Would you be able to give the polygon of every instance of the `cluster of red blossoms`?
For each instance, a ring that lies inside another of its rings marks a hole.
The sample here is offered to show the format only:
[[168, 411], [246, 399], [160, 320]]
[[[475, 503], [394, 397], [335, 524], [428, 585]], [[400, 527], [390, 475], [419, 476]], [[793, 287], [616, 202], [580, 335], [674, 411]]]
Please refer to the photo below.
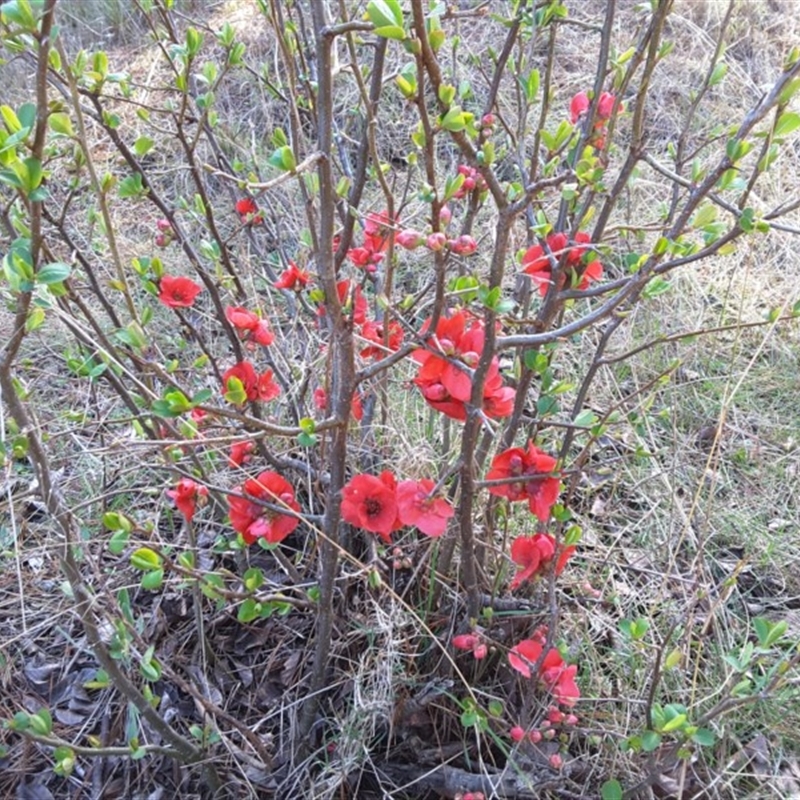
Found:
[[289, 260], [289, 267], [281, 273], [278, 280], [273, 284], [276, 288], [297, 291], [301, 290], [307, 286], [311, 279], [310, 275], [307, 271], [300, 269], [294, 261]]
[[271, 544], [277, 544], [287, 537], [299, 524], [300, 519], [297, 513], [285, 513], [301, 511], [292, 487], [281, 475], [271, 471], [264, 471], [255, 478], [246, 480], [242, 486], [233, 490], [238, 494], [228, 496], [231, 523], [234, 530], [241, 534], [246, 544], [253, 544], [259, 537]]
[[391, 533], [405, 526], [414, 526], [427, 536], [438, 537], [445, 532], [448, 519], [454, 516], [454, 510], [447, 500], [433, 493], [436, 484], [430, 479], [412, 480], [398, 482], [392, 472], [384, 471], [378, 476], [366, 474], [355, 475], [342, 489], [341, 515], [345, 522], [381, 536], [387, 543], [391, 543]]
[[471, 651], [475, 660], [481, 660], [487, 656], [488, 652], [488, 646], [483, 640], [481, 635], [477, 633], [471, 633], [454, 636], [451, 643], [455, 648], [460, 650]]
[[556, 459], [540, 450], [530, 441], [526, 448], [510, 448], [495, 456], [486, 477], [486, 481], [503, 481], [503, 483], [488, 486], [489, 492], [494, 495], [508, 498], [511, 502], [528, 501], [531, 512], [542, 522], [546, 522], [560, 492], [560, 479], [554, 474], [557, 463]]
[[174, 501], [179, 512], [183, 515], [187, 522], [191, 522], [198, 506], [202, 506], [206, 502], [208, 495], [208, 489], [189, 478], [183, 478], [178, 483], [174, 489], [167, 490], [166, 494]]
[[347, 251], [347, 256], [354, 265], [370, 273], [374, 273], [382, 260], [394, 234], [393, 227], [396, 223], [396, 219], [392, 220], [387, 212], [369, 213], [365, 216], [364, 230], [364, 239], [362, 247], [352, 248]]
[[241, 340], [247, 343], [248, 347], [254, 347], [256, 343], [268, 347], [275, 339], [266, 320], [242, 307], [227, 307], [225, 311], [227, 319], [236, 330]]
[[230, 392], [234, 389], [230, 382], [231, 378], [239, 381], [248, 401], [257, 401], [267, 402], [280, 396], [280, 388], [273, 378], [273, 371], [268, 369], [259, 375], [250, 361], [241, 361], [222, 374], [223, 390], [224, 395]]
[[509, 588], [513, 591], [523, 583], [534, 579], [546, 573], [552, 564], [555, 576], [559, 576], [577, 547], [573, 545], [565, 547], [557, 545], [554, 537], [545, 533], [538, 533], [530, 537], [518, 537], [511, 543], [511, 558], [520, 568], [512, 580]]
[[[606, 142], [606, 136], [605, 127], [614, 112], [614, 107], [617, 99], [615, 95], [604, 91], [599, 98], [596, 116], [593, 127], [593, 131], [588, 143], [598, 149], [603, 149]], [[572, 98], [570, 105], [570, 122], [575, 124], [585, 117], [591, 107], [591, 102], [586, 92], [580, 92]], [[624, 111], [624, 105], [621, 101], [617, 107], [618, 112]]]
[[464, 181], [459, 189], [452, 195], [456, 199], [461, 199], [475, 191], [482, 192], [487, 191], [488, 187], [485, 180], [478, 170], [467, 165], [460, 165], [457, 173], [464, 176]]
[[523, 272], [530, 275], [539, 288], [540, 295], [545, 296], [552, 282], [553, 264], [564, 267], [559, 272], [557, 289], [561, 290], [569, 276], [570, 285], [581, 291], [587, 289], [591, 282], [599, 280], [603, 274], [602, 263], [595, 258], [584, 264], [586, 254], [591, 251], [584, 245], [591, 243], [588, 234], [581, 232], [576, 233], [574, 246], [570, 246], [568, 236], [563, 232], [549, 234], [545, 239], [549, 253], [540, 245], [534, 245], [525, 252], [522, 258]]
[[[441, 317], [437, 324], [434, 336], [429, 339], [429, 349], [417, 349], [411, 355], [421, 365], [413, 383], [419, 387], [426, 402], [449, 417], [463, 421], [467, 416], [467, 408], [472, 392], [472, 374], [482, 354], [485, 340], [485, 333], [482, 321], [476, 319], [465, 310], [461, 310], [448, 317]], [[492, 360], [484, 385], [482, 410], [488, 417], [498, 419], [508, 416], [513, 412], [515, 389], [504, 386], [499, 370], [499, 363], [496, 355]], [[429, 321], [422, 328], [423, 333], [428, 329]]]
[[236, 211], [239, 215], [243, 225], [258, 225], [263, 224], [264, 220], [263, 214], [260, 213], [256, 202], [251, 198], [241, 198], [235, 205]]
[[[557, 648], [550, 648], [544, 656], [538, 669], [538, 679], [554, 696], [560, 704], [568, 708], [572, 708], [580, 697], [580, 691], [575, 681], [577, 665], [566, 665]], [[510, 666], [527, 678], [531, 678], [533, 668], [543, 656], [546, 630], [540, 627], [532, 638], [521, 641], [508, 654]]]

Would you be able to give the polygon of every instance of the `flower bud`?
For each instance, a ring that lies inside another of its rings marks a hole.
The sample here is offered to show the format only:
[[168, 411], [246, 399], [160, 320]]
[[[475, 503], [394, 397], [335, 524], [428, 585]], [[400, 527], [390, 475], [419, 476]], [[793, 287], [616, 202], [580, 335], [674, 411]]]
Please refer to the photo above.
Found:
[[431, 250], [435, 252], [442, 251], [447, 243], [447, 238], [445, 234], [441, 232], [437, 232], [429, 235], [426, 241], [426, 246]]
[[515, 742], [519, 742], [523, 740], [525, 736], [525, 730], [520, 726], [515, 726], [510, 729], [509, 734], [511, 739]]
[[416, 249], [426, 241], [425, 237], [417, 231], [412, 229], [401, 230], [397, 235], [395, 239], [396, 243], [405, 249], [410, 250]]

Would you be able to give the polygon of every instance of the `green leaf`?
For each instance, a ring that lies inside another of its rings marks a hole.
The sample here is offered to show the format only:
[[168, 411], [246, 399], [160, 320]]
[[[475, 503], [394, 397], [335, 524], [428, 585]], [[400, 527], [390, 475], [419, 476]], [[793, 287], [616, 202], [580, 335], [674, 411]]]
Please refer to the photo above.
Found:
[[145, 155], [153, 148], [155, 144], [154, 140], [146, 136], [140, 136], [134, 144], [134, 150], [137, 156], [141, 157]]
[[104, 526], [110, 530], [114, 531], [121, 530], [129, 533], [133, 527], [131, 520], [124, 515], [117, 512], [106, 512], [103, 516], [102, 521]]
[[661, 735], [654, 731], [647, 731], [641, 736], [642, 750], [646, 752], [651, 752], [659, 746], [661, 742]]
[[17, 116], [19, 122], [23, 128], [33, 129], [36, 123], [37, 111], [36, 105], [32, 103], [25, 103], [18, 109]]
[[375, 28], [374, 33], [380, 37], [400, 41], [404, 40], [406, 37], [405, 31], [402, 27], [393, 25], [389, 26], [386, 26]]
[[705, 728], [700, 728], [691, 737], [694, 742], [703, 747], [709, 747], [714, 745], [716, 741], [716, 736], [713, 731]]
[[252, 621], [260, 616], [262, 608], [260, 603], [251, 598], [246, 598], [239, 607], [237, 614], [238, 621], [242, 623], [247, 623]]
[[243, 576], [243, 582], [246, 589], [251, 592], [256, 591], [263, 583], [264, 578], [262, 570], [255, 567], [247, 569]]
[[[368, 4], [366, 13], [369, 20], [374, 25], [376, 29], [398, 27], [402, 29], [403, 25], [403, 15], [401, 6], [397, 0], [371, 0]], [[377, 35], [384, 35], [380, 33], [376, 30]]]
[[771, 626], [768, 620], [758, 617], [753, 620], [753, 626], [757, 636], [760, 645], [766, 646], [766, 641], [769, 635]]
[[295, 170], [296, 162], [293, 151], [290, 146], [286, 145], [275, 150], [268, 159], [269, 164], [281, 170], [290, 172]]
[[147, 193], [147, 191], [143, 185], [143, 178], [141, 173], [137, 172], [127, 177], [120, 182], [118, 189], [118, 193], [120, 198], [138, 197]]
[[54, 133], [69, 136], [73, 136], [73, 130], [70, 118], [68, 114], [61, 112], [58, 112], [50, 114], [48, 121], [50, 128]]
[[683, 727], [687, 720], [687, 715], [682, 713], [683, 714], [678, 714], [668, 721], [662, 726], [661, 731], [665, 733], [671, 732], [679, 729]]
[[84, 688], [91, 689], [103, 689], [108, 688], [111, 684], [110, 677], [106, 671], [102, 669], [98, 669], [94, 678], [87, 681], [83, 684]]
[[36, 274], [36, 278], [37, 282], [49, 285], [60, 283], [70, 276], [71, 270], [71, 265], [61, 262], [53, 262], [42, 267]]
[[142, 577], [141, 584], [142, 588], [151, 591], [156, 591], [162, 587], [163, 583], [164, 573], [163, 569], [156, 569], [148, 572]]
[[162, 560], [161, 556], [149, 548], [144, 547], [136, 550], [131, 556], [130, 563], [136, 569], [147, 571], [157, 569], [162, 565]]
[[45, 736], [49, 735], [52, 731], [52, 717], [48, 709], [42, 708], [35, 714], [30, 716], [29, 720], [31, 730], [38, 735]]
[[800, 114], [793, 112], [785, 111], [779, 118], [776, 124], [774, 133], [776, 137], [781, 137], [789, 134], [800, 128]]
[[129, 540], [129, 532], [122, 530], [116, 530], [109, 539], [108, 548], [111, 553], [115, 555], [120, 555], [127, 547]]
[[466, 120], [463, 110], [458, 106], [454, 106], [445, 114], [440, 123], [441, 128], [448, 131], [453, 132], [463, 131], [466, 126]]
[[601, 788], [601, 796], [602, 800], [622, 800], [623, 796], [623, 791], [622, 786], [618, 780], [609, 780], [604, 783]]

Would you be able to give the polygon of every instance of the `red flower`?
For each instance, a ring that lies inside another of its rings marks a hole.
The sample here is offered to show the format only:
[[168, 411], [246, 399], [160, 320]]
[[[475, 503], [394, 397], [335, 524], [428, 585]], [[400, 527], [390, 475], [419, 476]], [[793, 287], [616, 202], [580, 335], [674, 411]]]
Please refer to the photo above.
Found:
[[432, 537], [440, 536], [445, 532], [447, 525], [447, 520], [453, 517], [455, 512], [447, 500], [441, 497], [430, 496], [435, 486], [434, 481], [426, 478], [419, 481], [403, 481], [398, 484], [396, 493], [399, 517], [402, 524], [416, 527], [425, 534]]
[[294, 262], [290, 260], [289, 266], [281, 275], [278, 281], [273, 284], [276, 288], [281, 289], [297, 290], [299, 288], [305, 287], [310, 281], [310, 276], [308, 272], [300, 269]]
[[235, 208], [243, 224], [251, 224], [255, 225], [262, 224], [264, 220], [263, 216], [259, 211], [257, 204], [252, 198], [243, 198], [236, 202]]
[[531, 512], [542, 522], [547, 520], [560, 492], [560, 478], [547, 475], [555, 470], [557, 461], [529, 442], [527, 449], [511, 448], [495, 456], [490, 470], [486, 476], [487, 481], [506, 479], [508, 483], [488, 487], [490, 494], [506, 497], [512, 502], [528, 500]]
[[267, 370], [259, 377], [250, 361], [244, 361], [238, 363], [223, 373], [223, 393], [231, 390], [228, 384], [230, 378], [235, 378], [239, 380], [246, 395], [248, 401], [262, 400], [266, 402], [275, 398], [280, 395], [280, 388], [273, 380], [273, 374], [271, 370]]
[[[366, 321], [367, 307], [367, 302], [362, 293], [361, 287], [349, 279], [345, 279], [337, 282], [337, 292], [344, 314], [352, 313], [352, 320], [355, 325], [361, 325]], [[320, 305], [317, 310], [317, 314], [321, 317], [325, 315], [326, 311], [324, 305]]]
[[553, 537], [546, 534], [537, 534], [532, 537], [517, 537], [511, 544], [511, 559], [522, 568], [514, 577], [510, 587], [512, 591], [522, 583], [533, 578], [544, 564], [550, 561], [555, 551], [555, 543]]
[[462, 634], [453, 637], [451, 641], [452, 645], [457, 649], [464, 650], [472, 650], [481, 643], [481, 636], [474, 634]]
[[256, 399], [258, 395], [258, 376], [251, 362], [247, 361], [243, 361], [238, 363], [223, 373], [223, 392], [231, 391], [228, 383], [230, 378], [235, 378], [239, 380], [248, 400], [252, 401]]
[[321, 411], [326, 411], [327, 407], [327, 395], [326, 390], [320, 387], [314, 390], [313, 396], [314, 404], [317, 409]]
[[[512, 542], [511, 551], [511, 559], [522, 568], [514, 577], [510, 586], [512, 591], [524, 582], [536, 577], [537, 573], [542, 573], [549, 567], [556, 553], [556, 545], [554, 537], [548, 534], [538, 533], [531, 537], [518, 537]], [[560, 575], [570, 557], [577, 550], [574, 546], [559, 549], [554, 569], [555, 575]]]
[[373, 343], [359, 351], [362, 358], [374, 357], [378, 358], [399, 349], [404, 337], [403, 327], [396, 321], [390, 321], [388, 329], [388, 343], [384, 345], [384, 334], [385, 328], [383, 323], [368, 320], [361, 326], [360, 335], [364, 338]]
[[586, 92], [583, 91], [576, 94], [572, 99], [570, 103], [570, 122], [573, 124], [577, 123], [582, 116], [587, 113], [590, 107], [590, 101]]
[[363, 269], [367, 272], [372, 273], [376, 272], [377, 266], [383, 259], [383, 254], [375, 251], [367, 247], [352, 248], [347, 251], [347, 256], [354, 265]]
[[273, 371], [268, 369], [263, 374], [259, 376], [258, 383], [258, 399], [264, 402], [267, 402], [280, 396], [280, 387], [273, 379]]
[[228, 465], [233, 468], [240, 467], [251, 459], [251, 455], [255, 449], [255, 442], [251, 440], [243, 440], [245, 441], [234, 442], [231, 446], [230, 452], [228, 460]]
[[182, 478], [174, 489], [167, 490], [166, 494], [174, 501], [176, 506], [187, 522], [191, 522], [195, 513], [197, 505], [203, 505], [208, 495], [208, 489], [204, 486], [197, 484], [194, 480], [187, 478]]
[[388, 249], [390, 242], [394, 235], [394, 228], [398, 223], [398, 219], [395, 215], [394, 221], [385, 210], [384, 212], [370, 213], [366, 215], [364, 227], [364, 233], [365, 247], [375, 253], [383, 253]]
[[[482, 322], [472, 319], [468, 312], [462, 310], [449, 317], [442, 317], [438, 322], [435, 334], [430, 341], [431, 349], [439, 353], [421, 349], [413, 352], [412, 357], [422, 365], [413, 381], [421, 390], [424, 398], [430, 405], [448, 416], [460, 420], [466, 420], [466, 405], [470, 399], [472, 391], [472, 371], [478, 363], [484, 346], [485, 336]], [[494, 419], [509, 415], [513, 409], [515, 390], [503, 386], [496, 356], [491, 363], [484, 386], [483, 399], [483, 412]], [[425, 322], [423, 332], [428, 328]]]
[[[594, 260], [583, 266], [583, 259], [588, 248], [580, 246], [568, 247], [568, 237], [563, 233], [554, 233], [546, 237], [547, 245], [556, 264], [560, 264], [564, 256], [563, 270], [560, 276], [558, 289], [563, 288], [568, 275], [572, 286], [582, 291], [588, 288], [591, 282], [598, 280], [602, 277], [603, 269], [600, 261]], [[523, 272], [531, 276], [538, 285], [541, 296], [545, 296], [551, 283], [552, 269], [551, 259], [541, 245], [534, 245], [525, 252], [522, 259]], [[580, 231], [575, 237], [575, 242], [579, 245], [590, 243], [589, 235]]]
[[398, 520], [398, 508], [396, 498], [396, 483], [393, 474], [385, 470], [380, 477], [364, 474], [354, 476], [342, 489], [341, 517], [344, 521], [368, 531], [379, 534], [387, 543], [391, 543], [391, 532], [401, 527]]
[[471, 650], [475, 659], [480, 660], [484, 658], [488, 655], [488, 647], [482, 640], [480, 635], [476, 634], [463, 634], [453, 637], [451, 644], [457, 649], [464, 650]]
[[257, 538], [262, 538], [274, 545], [287, 537], [298, 525], [300, 521], [297, 516], [267, 508], [254, 500], [266, 502], [297, 512], [301, 509], [296, 501], [293, 488], [284, 478], [275, 472], [264, 471], [257, 478], [245, 481], [242, 487], [237, 487], [236, 491], [242, 496], [228, 495], [231, 523], [234, 530], [240, 533], [247, 544], [253, 544]]
[[[606, 143], [605, 128], [606, 124], [614, 112], [614, 107], [616, 100], [616, 95], [604, 91], [600, 96], [597, 107], [596, 116], [591, 134], [587, 143], [598, 149], [602, 149]], [[579, 122], [589, 111], [591, 103], [586, 92], [580, 92], [573, 97], [570, 104], [570, 120], [573, 125]], [[616, 110], [623, 111], [625, 106], [620, 102]]]
[[[572, 665], [566, 665], [557, 649], [551, 648], [546, 654], [539, 668], [539, 676], [546, 688], [552, 692], [561, 704], [572, 707], [580, 696], [580, 692], [575, 681], [578, 666]], [[509, 662], [511, 666], [525, 677], [530, 678], [532, 674], [532, 668], [542, 655], [543, 647], [541, 643], [532, 639], [520, 641], [509, 653]]]
[[259, 344], [267, 346], [275, 340], [267, 322], [256, 314], [242, 307], [227, 307], [225, 311], [226, 317], [233, 327], [236, 328], [242, 341]]
[[159, 293], [158, 298], [164, 305], [174, 308], [192, 306], [197, 295], [202, 291], [202, 287], [188, 277], [174, 277], [169, 275], [165, 275], [160, 279], [159, 286]]

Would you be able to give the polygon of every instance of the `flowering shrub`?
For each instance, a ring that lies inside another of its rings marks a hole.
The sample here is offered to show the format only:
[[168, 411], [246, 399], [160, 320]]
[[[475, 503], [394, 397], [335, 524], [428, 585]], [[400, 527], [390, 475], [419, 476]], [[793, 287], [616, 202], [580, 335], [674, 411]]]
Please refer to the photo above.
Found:
[[[582, 526], [597, 523], [592, 548], [603, 547], [605, 498], [590, 477], [612, 475], [626, 458], [657, 461], [649, 409], [673, 413], [655, 394], [675, 370], [656, 358], [645, 380], [620, 380], [614, 365], [699, 332], [632, 333], [638, 310], [672, 290], [678, 270], [730, 251], [750, 234], [771, 232], [797, 203], [766, 207], [756, 190], [800, 126], [791, 104], [800, 87], [800, 54], [790, 51], [770, 88], [737, 123], [700, 126], [694, 116], [721, 78], [722, 39], [680, 125], [651, 131], [653, 83], [668, 56], [669, 2], [641, 4], [630, 27], [582, 22], [569, 31], [585, 41], [595, 89], [576, 92], [558, 51], [568, 3], [453, 4], [375, 0], [359, 4], [259, 2], [248, 6], [265, 40], [242, 34], [226, 15], [195, 21], [163, 0], [135, 4], [165, 63], [130, 76], [103, 51], [70, 51], [57, 27], [57, 3], [15, 0], [0, 5], [0, 26], [8, 63], [34, 67], [32, 98], [0, 106], [0, 295], [9, 312], [0, 355], [0, 459], [8, 475], [30, 469], [63, 547], [61, 563], [82, 627], [68, 641], [88, 642], [100, 671], [87, 688], [114, 688], [122, 717], [73, 751], [44, 707], [8, 724], [50, 752], [64, 781], [80, 758], [173, 758], [188, 769], [169, 791], [224, 795], [227, 780], [263, 784], [230, 789], [290, 797], [329, 795], [360, 758], [380, 779], [439, 792], [438, 778], [385, 761], [405, 744], [436, 733], [425, 753], [455, 753], [442, 793], [477, 800], [486, 763], [524, 782], [531, 762], [565, 783], [581, 753], [613, 751], [650, 790], [656, 774], [716, 742], [713, 722], [746, 695], [763, 701], [798, 664], [779, 628], [764, 620], [713, 692], [661, 705], [690, 656], [699, 676], [711, 620], [695, 631], [697, 597], [650, 643], [646, 623], [613, 619], [616, 571], [581, 544]], [[614, 682], [591, 667], [603, 659], [564, 657], [591, 649], [587, 621], [622, 632], [630, 664], [608, 655], [609, 672], [647, 677], [647, 690], [618, 717], [633, 729], [595, 740], [575, 728]], [[262, 97], [257, 136], [240, 136], [242, 121], [222, 97], [231, 84], [237, 97]], [[46, 370], [31, 355], [46, 326], [63, 345], [63, 369]], [[595, 785], [595, 770], [569, 796], [623, 796]], [[166, 629], [186, 618], [197, 628], [177, 644]], [[146, 479], [110, 463], [123, 448]], [[62, 480], [53, 468], [74, 456], [81, 464]], [[87, 462], [103, 474], [96, 490], [80, 471]], [[792, 316], [785, 305], [764, 324], [774, 326]], [[187, 640], [198, 643], [183, 666], [178, 659]]]

